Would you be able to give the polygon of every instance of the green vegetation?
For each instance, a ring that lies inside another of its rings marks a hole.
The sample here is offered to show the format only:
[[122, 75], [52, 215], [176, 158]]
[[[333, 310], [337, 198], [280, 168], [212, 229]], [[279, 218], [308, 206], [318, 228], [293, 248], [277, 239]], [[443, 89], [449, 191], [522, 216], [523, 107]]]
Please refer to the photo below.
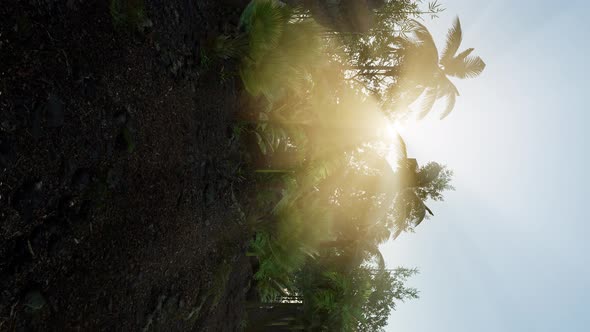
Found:
[[144, 0], [110, 0], [109, 8], [113, 23], [116, 28], [124, 28], [132, 30], [141, 31], [146, 21], [146, 16]]
[[[245, 89], [251, 96], [253, 108], [239, 115], [235, 131], [244, 141], [256, 145], [250, 157], [258, 195], [246, 218], [253, 233], [248, 255], [255, 257], [258, 263], [254, 277], [260, 303], [252, 304], [247, 327], [253, 329], [280, 325], [312, 331], [380, 331], [386, 324], [387, 318], [397, 301], [418, 298], [417, 290], [405, 286], [404, 282], [418, 271], [402, 268], [387, 270], [378, 245], [407, 231], [412, 231], [434, 212], [426, 205], [427, 200], [441, 201], [444, 191], [453, 189], [450, 183], [452, 172], [434, 161], [420, 167], [415, 159], [408, 157], [404, 140], [392, 132], [390, 122], [402, 119], [411, 113], [409, 105], [418, 101], [422, 105], [419, 117], [425, 116], [439, 98], [447, 101], [442, 118], [451, 111], [458, 92], [448, 77], [468, 78], [478, 76], [486, 66], [481, 58], [471, 56], [473, 48], [457, 54], [462, 32], [458, 18], [449, 32], [447, 43], [440, 59], [432, 38], [426, 27], [414, 19], [424, 15], [435, 16], [443, 10], [436, 1], [423, 10], [417, 1], [385, 1], [381, 6], [366, 9], [373, 21], [372, 27], [362, 34], [330, 25], [321, 26], [314, 21], [319, 12], [283, 5], [275, 0], [254, 0], [245, 9], [240, 20], [241, 32], [232, 37], [220, 36], [212, 42], [207, 58], [234, 59], [239, 63], [239, 74]], [[273, 303], [273, 314], [260, 310], [266, 303]]]

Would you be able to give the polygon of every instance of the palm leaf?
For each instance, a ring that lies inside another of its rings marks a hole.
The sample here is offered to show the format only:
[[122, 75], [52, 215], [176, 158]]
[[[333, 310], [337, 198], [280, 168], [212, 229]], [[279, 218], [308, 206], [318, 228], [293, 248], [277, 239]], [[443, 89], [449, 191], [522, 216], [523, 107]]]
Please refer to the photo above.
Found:
[[434, 216], [433, 212], [432, 211], [429, 207], [424, 204], [423, 204], [428, 213], [432, 216]]
[[424, 203], [415, 195], [415, 200], [413, 204], [413, 208], [415, 212], [414, 219], [413, 221], [415, 226], [419, 225], [425, 218], [426, 216], [426, 211]]
[[392, 236], [392, 239], [395, 240], [397, 239], [403, 230], [400, 228], [398, 228]]
[[379, 249], [376, 245], [368, 245], [363, 249], [371, 256], [369, 257], [374, 258], [377, 263], [379, 270], [381, 271], [385, 270], [385, 260], [382, 254]]
[[240, 25], [245, 29], [249, 36], [250, 58], [255, 62], [259, 61], [268, 50], [276, 48], [283, 32], [284, 26], [287, 22], [289, 18], [284, 16], [284, 12], [280, 7], [277, 1], [271, 0], [253, 0], [246, 8], [242, 14], [240, 20]]
[[289, 58], [291, 62], [301, 65], [307, 66], [318, 61], [322, 52], [322, 41], [320, 37], [321, 27], [312, 20], [307, 20], [299, 22], [287, 24], [281, 37], [279, 50], [284, 53]]
[[[438, 63], [438, 51], [435, 43], [432, 36], [426, 27], [421, 23], [415, 20], [410, 20], [409, 25], [414, 36], [414, 40], [411, 42], [418, 47], [417, 52], [411, 52], [413, 53], [417, 53], [427, 57], [430, 62], [434, 63]], [[412, 54], [412, 56], [416, 56], [416, 54]]]
[[474, 48], [469, 48], [459, 54], [453, 58], [453, 61], [462, 61], [474, 51]]
[[440, 92], [439, 97], [444, 97], [445, 101], [445, 107], [441, 115], [440, 119], [443, 119], [450, 114], [453, 109], [455, 105], [456, 100], [456, 96], [459, 96], [459, 93], [455, 85], [444, 75], [440, 84], [439, 85], [439, 90]]
[[465, 59], [465, 71], [462, 78], [473, 78], [478, 76], [482, 73], [486, 66], [485, 62], [478, 56], [476, 57], [470, 56]]
[[395, 231], [392, 237], [395, 240], [402, 232], [410, 230], [419, 225], [426, 217], [426, 213], [433, 215], [432, 211], [425, 204], [422, 200], [412, 188], [408, 188], [397, 195], [394, 209], [396, 216], [394, 227]]
[[210, 49], [211, 55], [221, 59], [228, 59], [233, 58], [235, 59], [243, 56], [248, 48], [248, 40], [241, 37], [233, 38], [225, 35], [221, 35], [213, 40]]
[[450, 93], [446, 95], [446, 105], [444, 110], [442, 113], [440, 118], [441, 120], [448, 116], [453, 109], [455, 105], [456, 101], [456, 94], [454, 93]]
[[460, 21], [458, 17], [456, 17], [454, 22], [452, 26], [448, 31], [447, 36], [446, 43], [441, 56], [440, 63], [446, 66], [447, 63], [451, 62], [458, 50], [462, 41], [462, 31]]
[[466, 55], [466, 57], [453, 59], [445, 68], [445, 73], [448, 75], [460, 78], [462, 79], [467, 78], [472, 78], [476, 77], [482, 73], [486, 65], [483, 60], [479, 57], [471, 56]]
[[420, 105], [420, 112], [418, 116], [418, 119], [422, 119], [431, 111], [434, 104], [438, 98], [440, 92], [436, 89], [430, 88], [426, 88], [425, 93], [424, 92], [422, 101]]

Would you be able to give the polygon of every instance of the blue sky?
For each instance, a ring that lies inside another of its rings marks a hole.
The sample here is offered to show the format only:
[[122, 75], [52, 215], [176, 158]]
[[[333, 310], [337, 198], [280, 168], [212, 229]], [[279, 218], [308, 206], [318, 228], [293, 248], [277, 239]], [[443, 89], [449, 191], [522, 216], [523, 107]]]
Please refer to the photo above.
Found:
[[403, 131], [410, 153], [423, 163], [432, 160], [446, 164], [455, 171], [454, 184], [456, 191], [448, 193], [444, 203], [430, 204], [436, 216], [421, 224], [414, 234], [402, 234], [397, 240], [382, 247], [388, 266], [418, 267], [422, 272], [408, 283], [420, 290], [421, 299], [400, 304], [391, 317], [387, 331], [404, 332], [433, 332], [590, 331], [590, 265], [586, 262], [590, 247], [590, 219], [587, 215], [586, 197], [590, 194], [589, 166], [590, 112], [585, 102], [590, 92], [589, 1], [495, 1], [443, 0], [443, 4], [447, 9], [438, 20], [426, 22], [440, 48], [455, 15], [459, 15], [463, 28], [463, 47], [473, 47], [488, 65], [480, 78], [456, 82], [461, 94], [455, 109], [447, 119], [440, 121], [435, 114], [425, 121], [408, 124]]

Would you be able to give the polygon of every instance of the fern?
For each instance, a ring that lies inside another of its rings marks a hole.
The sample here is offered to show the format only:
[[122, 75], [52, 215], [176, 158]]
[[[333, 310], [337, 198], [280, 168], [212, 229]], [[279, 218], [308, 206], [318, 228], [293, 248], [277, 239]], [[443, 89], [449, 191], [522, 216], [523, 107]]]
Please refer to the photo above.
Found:
[[281, 5], [276, 1], [268, 0], [255, 0], [250, 3], [242, 14], [240, 21], [249, 38], [249, 49], [248, 54], [243, 60], [240, 69], [240, 76], [244, 84], [245, 89], [252, 95], [257, 96], [261, 94], [272, 100], [284, 95], [287, 90], [296, 90], [302, 86], [306, 76], [305, 68], [316, 62], [321, 49], [321, 43], [318, 26], [312, 21], [293, 22], [291, 18], [294, 12], [289, 7]]

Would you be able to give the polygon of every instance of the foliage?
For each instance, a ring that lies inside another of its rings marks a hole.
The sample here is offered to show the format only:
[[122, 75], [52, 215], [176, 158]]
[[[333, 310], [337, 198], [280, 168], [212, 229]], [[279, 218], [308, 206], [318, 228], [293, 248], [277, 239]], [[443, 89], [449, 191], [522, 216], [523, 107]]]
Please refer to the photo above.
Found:
[[429, 15], [434, 18], [445, 9], [436, 1], [427, 3], [427, 8], [422, 8], [422, 1], [404, 0], [400, 1], [387, 1], [375, 12], [373, 26], [367, 34], [334, 34], [330, 37], [336, 40], [333, 44], [340, 46], [327, 51], [339, 62], [347, 69], [352, 69], [348, 74], [353, 83], [359, 83], [364, 90], [376, 98], [387, 108], [392, 100], [390, 85], [396, 84], [395, 74], [400, 57], [395, 46], [399, 44], [400, 38], [411, 32], [410, 20], [425, 15]]
[[425, 202], [428, 198], [437, 201], [443, 201], [442, 191], [454, 189], [450, 183], [453, 172], [445, 167], [435, 162], [431, 162], [419, 169], [417, 163], [413, 162], [406, 169], [406, 178], [408, 179], [396, 198], [390, 214], [394, 220], [393, 225], [394, 232], [393, 239], [397, 238], [402, 231], [412, 231], [425, 219], [433, 215], [432, 211], [426, 206]]
[[128, 28], [134, 30], [140, 30], [146, 19], [145, 7], [144, 0], [110, 0], [109, 10], [113, 21], [113, 25], [118, 28]]
[[359, 267], [344, 272], [337, 261], [324, 260], [316, 261], [306, 266], [305, 270], [298, 275], [298, 286], [304, 296], [308, 301], [304, 304], [307, 330], [337, 331], [382, 331], [387, 322], [387, 318], [391, 311], [395, 309], [396, 301], [403, 301], [407, 299], [414, 299], [418, 297], [417, 289], [405, 287], [405, 282], [410, 277], [418, 272], [414, 269], [399, 268], [392, 270], [377, 270]]
[[261, 94], [272, 100], [284, 95], [288, 91], [296, 91], [306, 84], [308, 77], [307, 68], [314, 65], [318, 58], [320, 49], [319, 28], [312, 20], [292, 21], [288, 11], [277, 5], [275, 1], [259, 1], [251, 2], [264, 7], [254, 7], [253, 13], [248, 19], [244, 19], [249, 41], [249, 54], [244, 58], [240, 67], [240, 75], [247, 91], [254, 96]]
[[[446, 117], [452, 110], [459, 92], [448, 77], [471, 78], [478, 76], [485, 69], [485, 64], [481, 58], [471, 55], [473, 49], [471, 48], [457, 54], [461, 42], [462, 32], [459, 20], [456, 19], [447, 36], [447, 41], [440, 58], [432, 37], [426, 27], [419, 20], [421, 16], [428, 15], [434, 18], [445, 9], [436, 1], [428, 3], [426, 9], [421, 9], [421, 1], [388, 1], [376, 12], [373, 27], [367, 34], [334, 33], [330, 35], [332, 42], [328, 52], [333, 60], [340, 63], [347, 74], [349, 82], [377, 100], [383, 109], [396, 119], [403, 120], [409, 113], [409, 106], [413, 104], [418, 107], [418, 117], [422, 118], [428, 114], [437, 101], [445, 101], [441, 118]], [[336, 48], [332, 45], [341, 45]]]
[[221, 35], [214, 38], [212, 38], [208, 43], [202, 50], [201, 58], [205, 62], [209, 62], [213, 59], [220, 59], [225, 60], [230, 59], [237, 58], [243, 55], [246, 51], [248, 46], [246, 40], [243, 38], [233, 38], [229, 36], [225, 35]]
[[365, 35], [322, 30], [301, 11], [270, 0], [253, 0], [243, 12], [240, 22], [244, 34], [232, 40], [222, 36], [216, 43], [218, 58], [239, 58], [239, 73], [246, 90], [256, 102], [239, 126], [240, 136], [251, 136], [269, 168], [256, 168], [256, 203], [247, 217], [253, 234], [248, 253], [259, 261], [254, 276], [262, 302], [280, 301], [285, 296], [302, 296], [303, 315], [296, 320], [310, 331], [381, 331], [386, 324], [387, 317], [399, 301], [417, 298], [417, 290], [405, 286], [406, 280], [418, 271], [409, 269], [387, 270], [378, 245], [391, 238], [397, 238], [403, 231], [412, 231], [434, 212], [426, 205], [429, 200], [442, 201], [444, 191], [453, 189], [450, 183], [452, 172], [434, 161], [420, 167], [415, 159], [408, 157], [405, 143], [401, 137], [384, 137], [377, 133], [388, 120], [385, 113], [409, 105], [428, 91], [439, 91], [430, 94], [425, 109], [430, 110], [435, 101], [447, 93], [447, 75], [464, 78], [480, 74], [484, 66], [480, 58], [471, 57], [471, 49], [457, 54], [461, 31], [458, 20], [449, 34], [447, 45], [439, 59], [432, 37], [422, 23], [412, 19], [424, 15], [436, 15], [443, 10], [437, 2], [431, 2], [424, 11], [416, 1], [388, 1], [375, 14], [375, 26]]
[[421, 109], [419, 115], [420, 119], [428, 114], [437, 100], [444, 99], [445, 103], [441, 118], [446, 117], [454, 107], [456, 98], [459, 94], [457, 89], [447, 76], [462, 78], [477, 77], [485, 67], [485, 63], [478, 57], [471, 56], [473, 49], [471, 48], [456, 55], [462, 39], [462, 31], [458, 17], [447, 34], [447, 42], [440, 58], [435, 44], [432, 37], [426, 27], [421, 23], [414, 20], [410, 22], [412, 27], [412, 34], [399, 43], [404, 46], [400, 51], [401, 57], [400, 78], [400, 86], [411, 92], [399, 106], [405, 107], [409, 103], [415, 101], [418, 97], [422, 97]]
[[[407, 113], [408, 106], [416, 101], [421, 100], [418, 117], [423, 118], [429, 113], [438, 100], [444, 100], [445, 104], [442, 112], [441, 119], [447, 116], [453, 109], [459, 92], [448, 76], [460, 78], [470, 78], [478, 76], [485, 69], [485, 64], [480, 57], [472, 56], [473, 47], [456, 55], [462, 39], [462, 31], [458, 17], [448, 33], [446, 45], [440, 58], [436, 46], [430, 33], [424, 25], [416, 20], [408, 20], [407, 25], [409, 31], [393, 38], [389, 46], [389, 52], [385, 52], [387, 62], [383, 65], [365, 65], [356, 67], [358, 76], [366, 81], [374, 95], [380, 99], [383, 106], [398, 116]], [[382, 59], [382, 55], [377, 55], [378, 59]]]
[[317, 246], [327, 231], [329, 224], [327, 212], [319, 208], [307, 197], [302, 196], [300, 189], [294, 179], [289, 179], [289, 186], [284, 190], [281, 198], [273, 208], [271, 213], [258, 222], [258, 231], [250, 245], [249, 255], [257, 257], [260, 262], [260, 266], [254, 277], [257, 281], [261, 298], [266, 301], [270, 301], [293, 288], [293, 281], [291, 277], [294, 272], [303, 266], [307, 258], [317, 256]]

